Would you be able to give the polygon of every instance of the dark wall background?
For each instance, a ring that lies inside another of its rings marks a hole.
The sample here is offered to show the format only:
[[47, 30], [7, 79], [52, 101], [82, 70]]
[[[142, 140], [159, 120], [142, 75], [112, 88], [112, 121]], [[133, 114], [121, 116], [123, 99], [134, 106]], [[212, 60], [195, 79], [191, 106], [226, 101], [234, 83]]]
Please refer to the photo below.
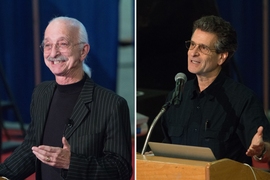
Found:
[[[118, 16], [119, 0], [110, 1], [104, 0], [82, 0], [78, 1], [70, 0], [48, 0], [44, 1], [40, 0], [39, 3], [40, 38], [39, 40], [41, 44], [43, 33], [48, 23], [53, 17], [60, 16], [67, 16], [76, 18], [84, 24], [88, 32], [91, 49], [86, 62], [92, 68], [92, 78], [99, 84], [115, 91], [116, 87], [117, 54], [118, 42]], [[11, 0], [13, 1], [0, 1], [0, 39], [1, 37], [0, 50], [1, 56], [0, 61], [3, 67], [5, 75], [16, 102], [23, 118], [26, 123], [30, 122], [29, 109], [32, 91], [35, 86], [33, 31], [32, 1]], [[43, 61], [43, 57], [40, 57], [41, 65], [41, 81], [54, 79], [54, 77], [45, 65]], [[0, 80], [0, 99], [6, 99], [5, 88]]]
[[181, 0], [183, 1], [175, 0], [168, 1], [162, 0], [147, 0], [149, 1], [138, 0], [137, 3], [137, 78], [138, 87], [157, 89], [170, 90], [174, 88], [174, 76], [179, 72], [184, 72], [189, 78], [193, 77], [187, 70], [187, 60], [186, 49], [183, 41], [190, 39], [191, 35], [192, 23], [202, 15], [213, 14], [217, 15], [218, 13], [214, 1], [188, 0]]
[[[194, 21], [204, 15], [219, 15], [231, 23], [237, 32], [238, 36], [238, 49], [235, 55], [224, 69], [229, 75], [250, 88], [254, 91], [263, 102], [263, 80], [263, 71], [262, 67], [263, 61], [262, 52], [263, 37], [262, 22], [262, 11], [263, 9], [261, 1], [245, 0], [229, 0], [225, 1], [221, 0], [172, 0], [168, 1], [164, 0], [137, 0], [137, 84], [138, 90], [146, 92], [144, 96], [137, 97], [137, 111], [148, 116], [149, 120], [148, 125], [150, 126], [153, 120], [158, 113], [165, 102], [166, 94], [164, 91], [171, 91], [175, 86], [174, 76], [179, 72], [185, 73], [189, 79], [195, 77], [187, 71], [187, 50], [183, 42], [190, 39], [192, 31], [192, 25]], [[151, 141], [161, 141], [163, 137], [159, 122], [158, 122], [154, 129]], [[138, 152], [142, 147], [145, 137], [138, 137]], [[161, 90], [165, 90], [161, 93], [157, 93]]]
[[204, 15], [219, 15], [231, 23], [238, 33], [238, 41], [239, 47], [233, 59], [230, 63], [226, 70], [230, 75], [243, 83], [255, 91], [262, 101], [262, 60], [262, 45], [263, 41], [262, 32], [262, 2], [249, 0], [241, 1], [230, 0], [226, 1], [218, 0], [173, 0], [169, 1], [161, 0], [147, 0], [149, 1], [137, 0], [137, 86], [140, 88], [148, 88], [170, 90], [174, 88], [174, 76], [179, 72], [184, 72], [189, 79], [194, 76], [187, 71], [187, 51], [184, 45], [184, 41], [190, 39], [193, 21]]
[[[234, 57], [241, 77], [242, 82], [253, 90], [263, 102], [263, 80], [262, 82], [263, 74], [263, 40], [263, 7], [262, 0], [258, 1], [254, 1], [250, 0], [245, 1], [241, 0], [239, 1], [227, 0], [229, 1], [216, 0], [219, 10], [220, 16], [229, 21], [235, 28], [238, 34], [238, 49]], [[268, 22], [270, 17], [268, 13]]]

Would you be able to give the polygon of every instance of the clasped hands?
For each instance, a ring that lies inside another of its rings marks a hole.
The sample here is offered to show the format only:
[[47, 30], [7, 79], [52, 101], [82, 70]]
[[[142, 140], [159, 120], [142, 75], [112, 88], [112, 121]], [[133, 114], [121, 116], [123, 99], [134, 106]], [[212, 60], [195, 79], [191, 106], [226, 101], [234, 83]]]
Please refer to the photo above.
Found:
[[71, 152], [70, 150], [70, 146], [68, 142], [65, 137], [62, 138], [63, 148], [43, 145], [37, 146], [39, 147], [34, 146], [32, 147], [32, 151], [39, 160], [46, 164], [57, 168], [64, 169], [69, 169]]

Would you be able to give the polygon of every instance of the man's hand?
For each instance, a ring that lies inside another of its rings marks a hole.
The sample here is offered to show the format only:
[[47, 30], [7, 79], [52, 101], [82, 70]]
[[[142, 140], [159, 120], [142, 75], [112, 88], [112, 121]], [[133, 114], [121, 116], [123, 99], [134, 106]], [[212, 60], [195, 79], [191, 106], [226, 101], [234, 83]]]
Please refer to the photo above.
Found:
[[256, 155], [256, 156], [260, 156], [262, 153], [265, 147], [265, 144], [263, 140], [263, 128], [261, 125], [258, 129], [256, 134], [254, 135], [250, 146], [246, 153], [246, 155], [252, 157]]
[[36, 156], [38, 159], [44, 163], [57, 168], [68, 169], [69, 169], [71, 152], [70, 151], [70, 146], [68, 142], [65, 137], [62, 138], [63, 148], [43, 145], [37, 146], [39, 147], [34, 146], [32, 147], [32, 151]]

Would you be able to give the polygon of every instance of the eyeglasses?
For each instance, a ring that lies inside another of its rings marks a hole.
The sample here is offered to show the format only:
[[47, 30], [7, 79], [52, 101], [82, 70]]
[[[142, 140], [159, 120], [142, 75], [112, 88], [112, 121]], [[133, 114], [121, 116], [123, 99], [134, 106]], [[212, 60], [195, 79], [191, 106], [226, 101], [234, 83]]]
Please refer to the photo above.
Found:
[[40, 46], [41, 51], [45, 53], [50, 53], [54, 45], [56, 45], [54, 46], [58, 49], [57, 50], [63, 53], [68, 51], [71, 48], [69, 47], [73, 47], [77, 45], [83, 44], [86, 42], [80, 42], [76, 44], [73, 44], [73, 45], [68, 42], [64, 41], [65, 42], [57, 42], [56, 44], [50, 43], [45, 43], [43, 42]]
[[213, 52], [217, 50], [216, 49], [212, 49], [207, 46], [203, 44], [197, 44], [193, 41], [189, 40], [190, 41], [185, 41], [185, 45], [187, 49], [192, 50], [198, 45], [199, 50], [204, 54], [208, 55], [212, 52], [211, 51]]

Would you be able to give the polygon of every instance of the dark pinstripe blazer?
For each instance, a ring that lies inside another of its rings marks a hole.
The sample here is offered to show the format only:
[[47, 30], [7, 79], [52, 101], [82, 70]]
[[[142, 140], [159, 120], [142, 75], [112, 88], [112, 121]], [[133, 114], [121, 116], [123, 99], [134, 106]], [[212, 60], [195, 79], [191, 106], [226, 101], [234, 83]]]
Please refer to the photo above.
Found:
[[[125, 99], [117, 95], [113, 92], [95, 84], [88, 76], [70, 118], [74, 122], [73, 126], [65, 128], [65, 135], [71, 147], [71, 158], [69, 170], [62, 170], [62, 176], [72, 180], [83, 179], [130, 179], [132, 171], [131, 164], [131, 138], [129, 114], [129, 110]], [[24, 141], [20, 147], [15, 150], [11, 157], [7, 159], [4, 163], [0, 165], [0, 174], [12, 179], [23, 179], [30, 175], [36, 171], [37, 179], [40, 179], [39, 167], [41, 162], [35, 158], [30, 147], [40, 145], [47, 116], [50, 104], [56, 85], [55, 80], [42, 83], [36, 87], [33, 93], [30, 111], [32, 119]]]

